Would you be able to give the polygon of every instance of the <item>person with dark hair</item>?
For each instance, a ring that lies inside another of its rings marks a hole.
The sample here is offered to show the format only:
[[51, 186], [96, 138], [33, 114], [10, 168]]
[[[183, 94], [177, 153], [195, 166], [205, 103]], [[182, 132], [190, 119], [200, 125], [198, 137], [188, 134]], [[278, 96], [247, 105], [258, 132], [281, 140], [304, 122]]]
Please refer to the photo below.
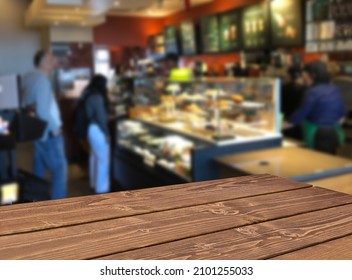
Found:
[[87, 137], [90, 147], [90, 182], [91, 186], [97, 194], [110, 192], [110, 179], [109, 175], [110, 157], [110, 140], [108, 124], [108, 81], [103, 75], [95, 75], [90, 82], [90, 83], [84, 91], [82, 97], [85, 101], [85, 107], [88, 121], [87, 128]]
[[[288, 77], [288, 81], [282, 85], [281, 94], [281, 111], [286, 119], [287, 118], [291, 117], [294, 112], [301, 106], [303, 100], [305, 89], [305, 87], [301, 81], [302, 77], [302, 69], [298, 66], [291, 66], [287, 71]], [[284, 131], [284, 135], [287, 137], [293, 138], [298, 140], [302, 140], [302, 131], [300, 125], [296, 125], [291, 128]]]
[[36, 69], [32, 72], [24, 76], [22, 81], [23, 93], [23, 106], [27, 108], [32, 108], [36, 116], [47, 123], [47, 128], [42, 138], [34, 143], [34, 159], [33, 168], [34, 174], [43, 179], [47, 170], [49, 170], [52, 176], [52, 199], [66, 198], [67, 178], [67, 164], [64, 149], [64, 141], [62, 133], [62, 122], [58, 105], [54, 95], [51, 83], [49, 77], [52, 73], [55, 67], [55, 58], [49, 51], [41, 50], [34, 55], [33, 63]]
[[289, 123], [294, 125], [303, 124], [304, 137], [309, 148], [313, 148], [319, 151], [335, 154], [338, 147], [340, 145], [344, 142], [344, 135], [343, 130], [340, 124], [345, 116], [346, 112], [340, 93], [339, 89], [330, 83], [329, 74], [326, 66], [323, 62], [317, 61], [309, 64], [304, 68], [303, 77], [305, 83], [308, 87], [302, 105], [289, 119]]

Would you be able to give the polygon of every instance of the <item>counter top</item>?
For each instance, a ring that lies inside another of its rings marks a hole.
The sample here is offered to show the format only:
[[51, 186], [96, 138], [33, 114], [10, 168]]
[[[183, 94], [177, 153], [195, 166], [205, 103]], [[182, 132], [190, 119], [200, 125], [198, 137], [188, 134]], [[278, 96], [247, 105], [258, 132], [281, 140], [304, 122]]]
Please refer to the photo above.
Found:
[[269, 175], [251, 176], [206, 182], [100, 195], [2, 207], [0, 209], [0, 259], [176, 259], [247, 259], [296, 258], [352, 259], [351, 241], [352, 229], [352, 196]]
[[350, 194], [352, 195], [352, 173], [348, 173], [350, 174], [346, 174], [334, 177], [328, 178], [323, 179], [309, 182], [309, 184], [312, 184], [321, 186], [321, 187], [336, 191], [345, 193]]
[[225, 140], [214, 140], [213, 137], [215, 134], [215, 132], [211, 132], [204, 129], [200, 130], [196, 129], [182, 121], [167, 122], [163, 122], [146, 118], [136, 118], [138, 121], [164, 129], [177, 133], [205, 142], [209, 144], [221, 146], [222, 145], [228, 145], [237, 144], [260, 141], [270, 139], [278, 139], [283, 138], [281, 134], [273, 132], [267, 132], [262, 130], [251, 128], [247, 125], [243, 124], [236, 124], [236, 129], [230, 133], [234, 135], [233, 139]]
[[254, 174], [271, 174], [282, 177], [302, 181], [314, 180], [326, 177], [334, 176], [349, 172], [352, 172], [352, 161], [344, 158], [322, 153], [307, 149], [297, 147], [268, 149], [216, 158], [216, 162], [227, 168], [238, 170], [249, 175]]

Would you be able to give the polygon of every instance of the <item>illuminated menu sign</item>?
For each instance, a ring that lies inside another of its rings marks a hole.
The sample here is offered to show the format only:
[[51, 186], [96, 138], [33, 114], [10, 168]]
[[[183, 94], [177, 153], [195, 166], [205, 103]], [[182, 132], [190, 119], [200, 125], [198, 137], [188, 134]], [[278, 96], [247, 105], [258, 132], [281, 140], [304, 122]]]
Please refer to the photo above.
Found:
[[182, 23], [181, 24], [180, 28], [181, 34], [181, 39], [183, 54], [186, 55], [192, 55], [197, 53], [196, 37], [196, 33], [194, 23], [191, 21], [186, 21]]
[[269, 8], [267, 2], [262, 4], [255, 5], [244, 9], [242, 19], [242, 29], [243, 45], [245, 49], [260, 49], [265, 48], [269, 46], [269, 20], [268, 22], [269, 14]]
[[283, 1], [275, 1], [271, 2], [271, 8], [272, 44], [275, 46], [294, 46], [303, 44], [303, 19], [301, 11], [302, 3], [300, 0], [287, 0]]
[[179, 52], [177, 36], [177, 31], [175, 26], [168, 26], [164, 28], [165, 47], [165, 49], [167, 54], [178, 54]]
[[240, 19], [241, 21], [240, 12], [238, 11], [233, 11], [228, 13], [222, 14], [220, 16], [220, 45], [221, 51], [232, 51], [237, 50], [241, 47], [240, 36]]
[[201, 28], [202, 40], [203, 52], [208, 53], [212, 53], [219, 52], [220, 50], [220, 43], [219, 26], [218, 17], [215, 15], [211, 15], [213, 16], [203, 17], [201, 21]]

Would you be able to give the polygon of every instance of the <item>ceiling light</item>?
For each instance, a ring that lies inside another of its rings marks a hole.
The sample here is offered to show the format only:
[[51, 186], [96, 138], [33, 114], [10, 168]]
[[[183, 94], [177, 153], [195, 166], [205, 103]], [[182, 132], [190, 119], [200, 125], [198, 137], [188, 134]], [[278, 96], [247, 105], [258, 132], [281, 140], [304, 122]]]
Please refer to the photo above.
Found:
[[115, 7], [120, 6], [120, 1], [116, 1], [118, 0], [114, 1], [114, 5]]

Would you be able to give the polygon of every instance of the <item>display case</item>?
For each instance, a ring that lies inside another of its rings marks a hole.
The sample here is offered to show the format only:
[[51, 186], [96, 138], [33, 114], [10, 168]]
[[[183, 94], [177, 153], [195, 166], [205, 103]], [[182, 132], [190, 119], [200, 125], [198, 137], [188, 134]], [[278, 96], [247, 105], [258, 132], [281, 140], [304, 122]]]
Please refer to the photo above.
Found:
[[265, 137], [278, 135], [280, 131], [279, 109], [279, 81], [274, 79], [238, 79], [217, 78], [178, 82], [159, 79], [135, 79], [134, 107], [131, 111], [131, 115], [134, 119], [185, 135], [211, 144], [223, 144]]
[[[118, 123], [117, 155], [129, 160], [133, 157], [133, 164], [139, 163], [154, 173], [160, 180], [160, 173], [172, 181], [164, 181], [165, 184], [208, 180], [217, 178], [217, 172], [212, 161], [213, 157], [226, 154], [279, 146], [281, 145], [279, 96], [280, 81], [273, 79], [235, 79], [229, 78], [201, 79], [189, 81], [173, 81], [162, 79], [147, 79], [141, 78], [135, 80], [133, 100], [134, 107], [130, 110], [130, 119]], [[121, 162], [117, 172], [122, 171]]]

